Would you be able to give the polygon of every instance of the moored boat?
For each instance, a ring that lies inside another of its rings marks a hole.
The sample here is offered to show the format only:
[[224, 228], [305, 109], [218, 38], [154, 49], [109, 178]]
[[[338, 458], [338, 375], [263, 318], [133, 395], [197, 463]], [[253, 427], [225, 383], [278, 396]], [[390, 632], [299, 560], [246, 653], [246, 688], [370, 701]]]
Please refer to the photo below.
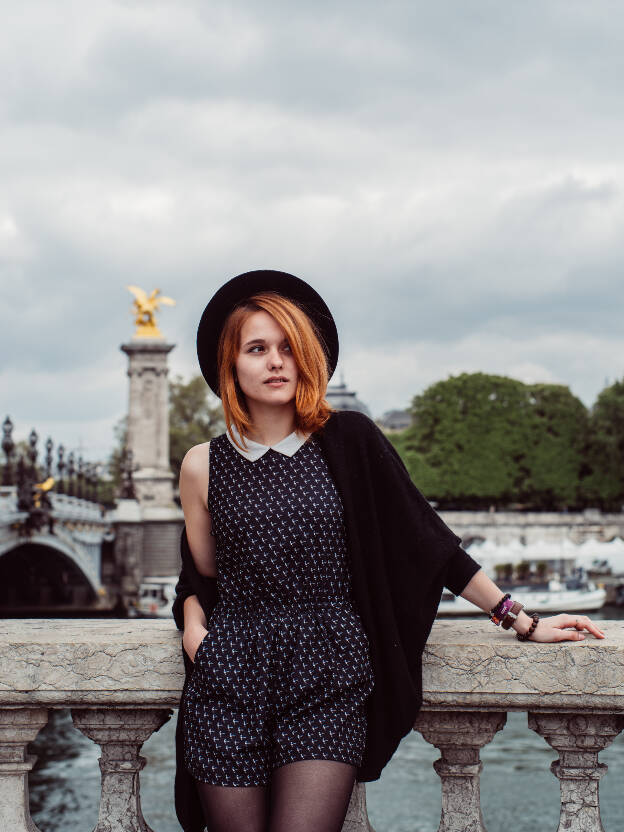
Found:
[[[574, 577], [562, 582], [557, 579], [550, 580], [543, 586], [518, 585], [513, 587], [500, 586], [503, 592], [511, 592], [513, 598], [524, 604], [527, 611], [540, 613], [583, 612], [590, 612], [598, 610], [606, 603], [607, 591], [590, 581]], [[472, 615], [483, 614], [482, 610], [462, 597], [445, 591], [442, 596], [438, 609], [438, 616], [453, 615]]]
[[140, 585], [137, 603], [129, 611], [129, 616], [136, 617], [168, 618], [172, 616], [172, 607], [175, 596], [175, 588], [178, 578], [175, 576], [155, 577], [144, 578]]

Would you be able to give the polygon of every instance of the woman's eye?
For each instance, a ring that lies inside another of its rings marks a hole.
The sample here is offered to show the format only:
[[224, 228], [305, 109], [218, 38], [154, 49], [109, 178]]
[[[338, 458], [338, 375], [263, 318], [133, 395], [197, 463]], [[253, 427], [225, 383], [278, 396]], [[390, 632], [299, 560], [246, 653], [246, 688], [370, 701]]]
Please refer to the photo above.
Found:
[[[252, 353], [256, 351], [257, 350], [262, 350], [265, 348], [261, 345], [255, 345], [250, 348], [249, 347], [248, 353]], [[290, 352], [291, 351], [290, 346], [289, 344], [284, 344], [282, 348]]]

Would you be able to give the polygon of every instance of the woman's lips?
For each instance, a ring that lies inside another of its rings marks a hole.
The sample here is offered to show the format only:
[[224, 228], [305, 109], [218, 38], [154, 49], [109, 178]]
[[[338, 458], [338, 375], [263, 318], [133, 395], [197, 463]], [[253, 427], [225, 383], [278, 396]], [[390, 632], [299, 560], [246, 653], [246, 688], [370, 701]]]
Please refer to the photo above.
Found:
[[273, 387], [280, 387], [288, 383], [286, 380], [271, 380], [273, 381], [268, 381], [264, 383], [267, 385]]

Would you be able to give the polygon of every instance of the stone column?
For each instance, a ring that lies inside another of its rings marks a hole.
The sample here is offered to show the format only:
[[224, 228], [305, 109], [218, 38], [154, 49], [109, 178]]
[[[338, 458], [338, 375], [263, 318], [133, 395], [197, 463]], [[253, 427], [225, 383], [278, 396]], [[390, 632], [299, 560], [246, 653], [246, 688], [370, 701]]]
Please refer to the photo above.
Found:
[[27, 753], [27, 744], [35, 739], [38, 733], [47, 723], [47, 709], [39, 708], [0, 709], [0, 829], [12, 832], [40, 832], [30, 816], [28, 782], [28, 774], [36, 761], [36, 757]]
[[139, 771], [145, 766], [145, 759], [139, 755], [140, 748], [150, 735], [167, 721], [172, 713], [170, 709], [95, 708], [91, 709], [72, 709], [73, 722], [80, 731], [102, 747], [100, 766], [102, 775], [101, 795], [98, 822], [93, 832], [153, 832], [143, 818], [141, 807]]
[[120, 592], [126, 609], [134, 605], [138, 599], [140, 585], [144, 571], [143, 556], [145, 549], [143, 544], [145, 527], [141, 520], [140, 506], [133, 500], [120, 500], [117, 504], [115, 515], [115, 540], [114, 553], [117, 588]]
[[174, 346], [160, 338], [136, 337], [120, 347], [128, 355], [129, 397], [128, 420], [128, 447], [132, 450], [134, 463], [137, 469], [132, 476], [138, 501], [149, 505], [169, 507], [173, 506], [173, 475], [169, 463], [169, 401], [167, 356]]
[[442, 757], [434, 762], [434, 769], [441, 778], [442, 794], [442, 811], [438, 832], [486, 832], [480, 805], [480, 775], [482, 768], [480, 749], [492, 740], [496, 733], [503, 728], [506, 722], [506, 713], [494, 712], [420, 711], [414, 726], [426, 740], [440, 750]]
[[561, 802], [559, 832], [603, 832], [599, 804], [599, 781], [607, 769], [606, 765], [598, 762], [598, 753], [609, 745], [624, 727], [624, 717], [610, 714], [561, 714], [528, 712], [528, 726], [546, 740], [548, 744], [559, 752], [559, 760], [551, 762], [551, 771], [560, 780]]

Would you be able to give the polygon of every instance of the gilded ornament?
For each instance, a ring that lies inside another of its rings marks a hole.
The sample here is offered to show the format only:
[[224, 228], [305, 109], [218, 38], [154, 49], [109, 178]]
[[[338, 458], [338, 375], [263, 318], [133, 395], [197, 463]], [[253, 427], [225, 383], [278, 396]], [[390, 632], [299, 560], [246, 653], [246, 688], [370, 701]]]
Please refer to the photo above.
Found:
[[160, 289], [154, 289], [148, 297], [144, 290], [138, 287], [130, 285], [125, 287], [131, 292], [135, 298], [133, 302], [132, 309], [135, 319], [136, 329], [133, 337], [138, 338], [161, 338], [163, 337], [156, 323], [155, 314], [161, 304], [171, 306], [176, 305], [176, 301], [160, 294]]

